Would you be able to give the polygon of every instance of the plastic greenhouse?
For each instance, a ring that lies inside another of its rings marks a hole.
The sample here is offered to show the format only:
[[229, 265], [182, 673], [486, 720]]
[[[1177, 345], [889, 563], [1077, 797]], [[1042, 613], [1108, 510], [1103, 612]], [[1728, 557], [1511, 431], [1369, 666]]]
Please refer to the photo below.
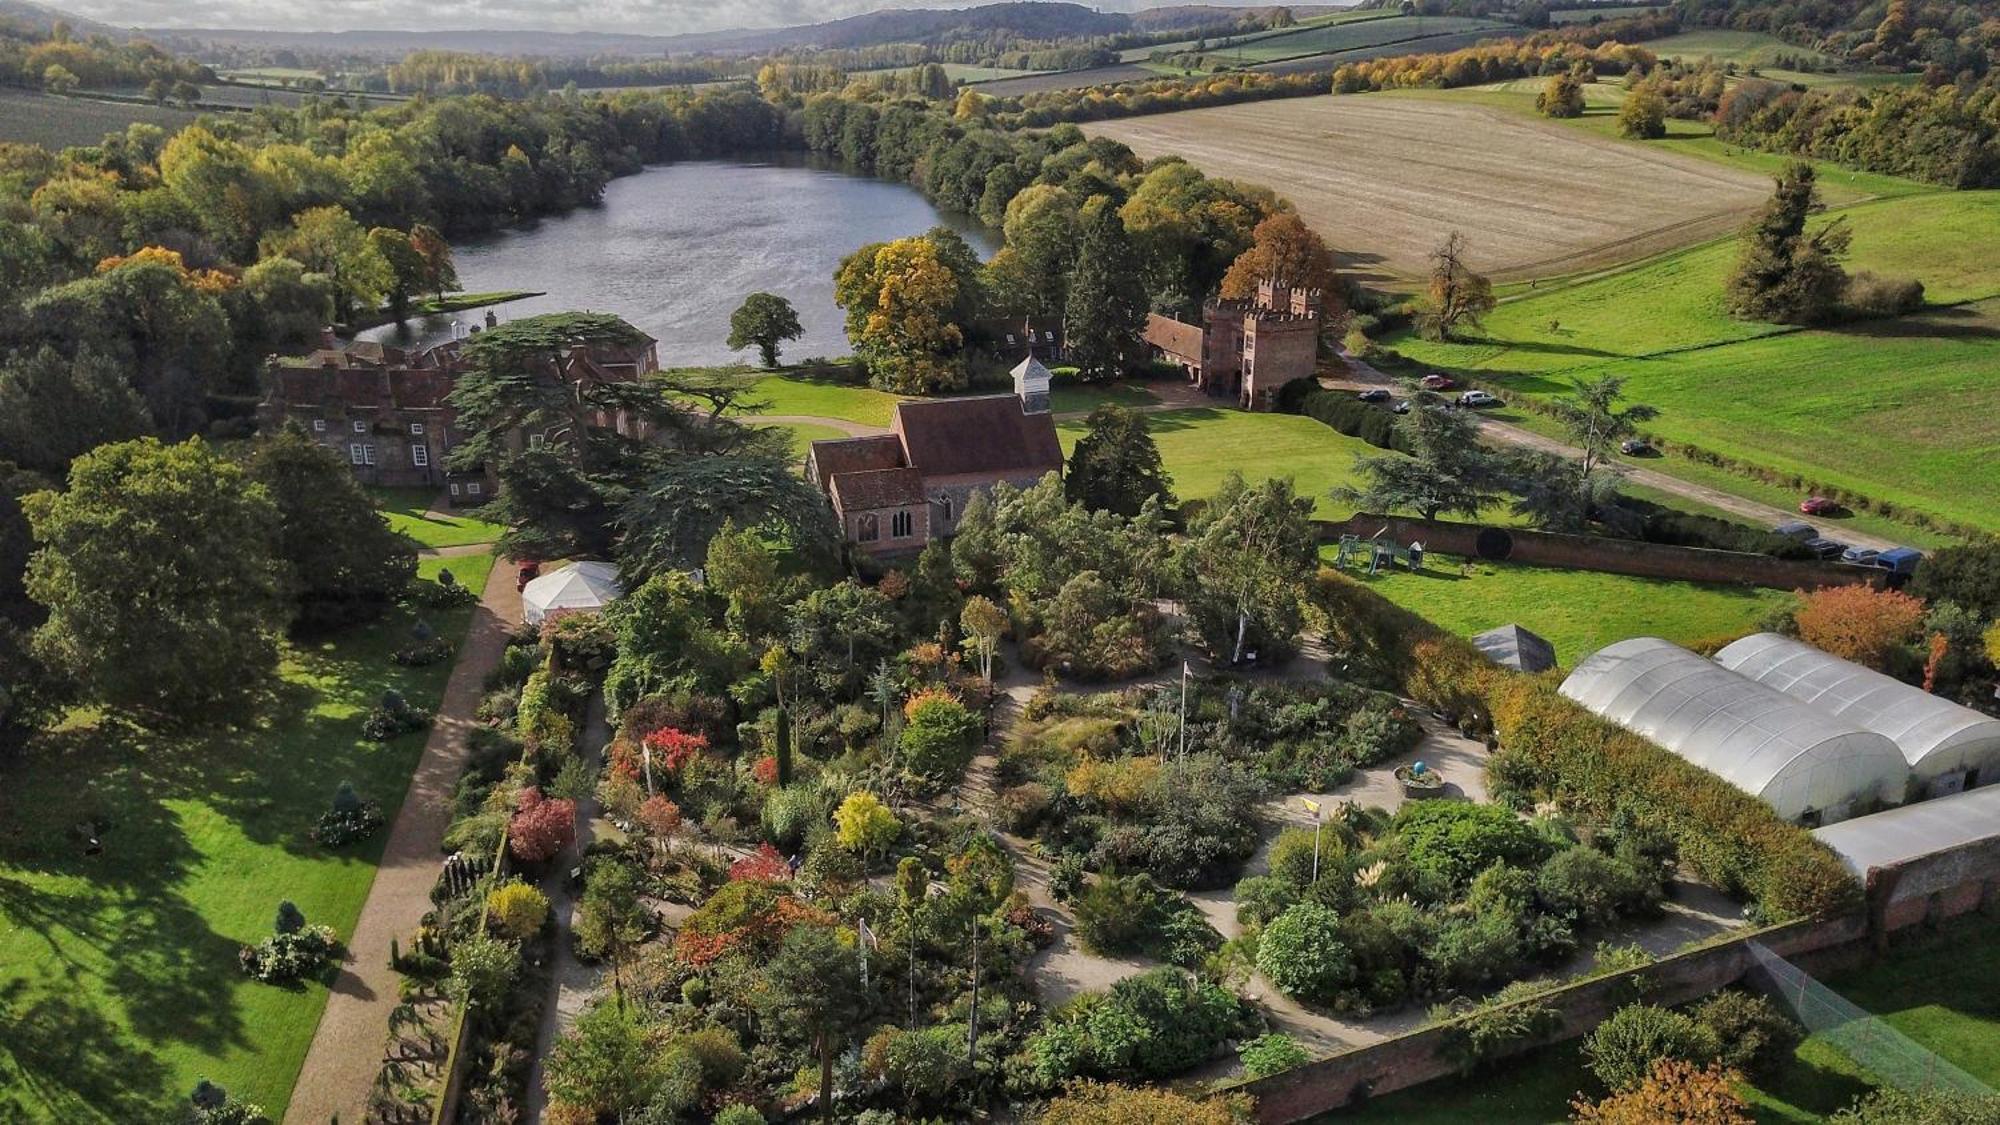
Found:
[[1986, 781], [2000, 780], [2000, 721], [1799, 641], [1772, 633], [1760, 633], [1734, 642], [1716, 655], [1716, 663], [1811, 705], [1839, 721], [1879, 733], [1894, 741], [1929, 796], [1947, 795]]
[[1641, 637], [1613, 643], [1581, 662], [1560, 687], [1565, 696], [1768, 802], [1784, 818], [1826, 824], [1853, 815], [1857, 805], [1901, 801], [1910, 771], [1895, 743], [1883, 735], [1843, 723], [1775, 689], [1763, 685], [1665, 640]]

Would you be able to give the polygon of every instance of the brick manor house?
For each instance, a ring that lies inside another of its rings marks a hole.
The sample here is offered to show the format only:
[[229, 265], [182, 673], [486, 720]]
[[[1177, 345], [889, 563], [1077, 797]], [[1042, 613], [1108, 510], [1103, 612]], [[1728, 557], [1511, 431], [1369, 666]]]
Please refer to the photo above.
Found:
[[1023, 488], [1062, 468], [1063, 459], [1049, 402], [1051, 375], [1032, 353], [1012, 370], [1016, 393], [897, 403], [888, 434], [812, 442], [807, 460], [807, 479], [827, 493], [847, 542], [871, 556], [894, 556], [918, 552], [933, 539], [951, 536], [972, 495], [1001, 481]]
[[[496, 482], [486, 469], [447, 473], [442, 462], [459, 439], [456, 411], [447, 400], [456, 377], [465, 371], [464, 344], [481, 330], [474, 328], [443, 342], [400, 347], [365, 340], [341, 344], [330, 329], [324, 331], [320, 347], [304, 357], [271, 357], [265, 397], [259, 407], [260, 424], [273, 428], [295, 420], [316, 440], [334, 450], [365, 485], [444, 488], [453, 505], [478, 505], [495, 494]], [[658, 370], [656, 342], [650, 338], [630, 347], [576, 347], [555, 362], [563, 381], [631, 382]], [[598, 417], [593, 424], [624, 432], [634, 423], [622, 417]], [[538, 445], [542, 435], [521, 433], [512, 438], [517, 448]], [[488, 311], [484, 326], [495, 327], [498, 318]]]
[[1259, 282], [1255, 297], [1211, 300], [1204, 304], [1200, 326], [1158, 314], [1150, 314], [1142, 336], [1155, 358], [1182, 368], [1193, 384], [1212, 395], [1232, 397], [1245, 410], [1272, 410], [1278, 390], [1291, 381], [1313, 377], [1317, 368], [1318, 342], [1325, 323], [1320, 290], [1294, 288], [1287, 283], [1268, 279]]

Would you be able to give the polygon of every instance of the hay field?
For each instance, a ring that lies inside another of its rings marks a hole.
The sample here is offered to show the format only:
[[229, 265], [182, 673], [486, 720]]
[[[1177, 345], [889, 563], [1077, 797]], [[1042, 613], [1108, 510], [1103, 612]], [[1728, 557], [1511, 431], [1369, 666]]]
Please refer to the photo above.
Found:
[[1287, 99], [1089, 124], [1085, 132], [1126, 142], [1143, 158], [1180, 154], [1210, 174], [1267, 186], [1286, 196], [1362, 278], [1405, 287], [1424, 273], [1429, 250], [1451, 228], [1466, 234], [1472, 263], [1501, 281], [1564, 275], [1648, 256], [1729, 233], [1769, 196], [1769, 181], [1756, 174], [1544, 122], [1493, 107], [1376, 94]]

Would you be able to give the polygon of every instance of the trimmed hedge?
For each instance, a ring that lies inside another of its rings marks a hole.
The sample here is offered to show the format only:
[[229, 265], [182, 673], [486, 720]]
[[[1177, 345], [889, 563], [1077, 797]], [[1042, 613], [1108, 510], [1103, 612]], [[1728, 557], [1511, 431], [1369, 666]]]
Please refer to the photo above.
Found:
[[[1345, 435], [1359, 438], [1379, 448], [1401, 449], [1396, 428], [1397, 417], [1391, 410], [1360, 400], [1352, 391], [1332, 391], [1317, 387], [1311, 380], [1297, 380], [1280, 390], [1279, 409], [1311, 417]], [[1295, 387], [1305, 390], [1287, 395]]]
[[1851, 908], [1859, 901], [1860, 886], [1831, 851], [1801, 828], [1780, 818], [1768, 805], [1647, 740], [1599, 718], [1561, 695], [1554, 677], [1518, 674], [1489, 663], [1467, 640], [1448, 634], [1337, 572], [1322, 569], [1317, 590], [1341, 659], [1380, 662], [1414, 698], [1458, 718], [1462, 727], [1496, 736], [1501, 747], [1488, 766], [1495, 787], [1551, 798], [1604, 824], [1622, 814], [1659, 827], [1673, 838], [1682, 859], [1704, 880], [1731, 894], [1752, 899], [1765, 920], [1776, 921]]

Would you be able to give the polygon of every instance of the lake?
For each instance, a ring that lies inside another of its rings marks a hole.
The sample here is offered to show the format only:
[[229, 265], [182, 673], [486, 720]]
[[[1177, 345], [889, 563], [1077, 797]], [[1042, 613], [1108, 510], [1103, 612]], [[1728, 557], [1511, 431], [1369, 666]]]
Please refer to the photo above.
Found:
[[[535, 290], [547, 295], [496, 307], [503, 321], [550, 311], [583, 310], [615, 313], [658, 339], [663, 367], [757, 362], [754, 349], [734, 353], [725, 346], [729, 316], [748, 294], [762, 290], [784, 296], [796, 306], [805, 335], [783, 347], [787, 359], [849, 355], [842, 312], [833, 301], [833, 275], [841, 259], [863, 244], [919, 234], [942, 223], [960, 231], [983, 259], [997, 249], [995, 236], [964, 216], [944, 216], [909, 185], [855, 176], [787, 156], [764, 162], [686, 162], [661, 166], [610, 182], [601, 205], [454, 246], [458, 278], [466, 291]], [[450, 338], [452, 318], [430, 318], [425, 324], [375, 329], [363, 337], [394, 342]], [[468, 326], [479, 322], [481, 310], [455, 314]]]

